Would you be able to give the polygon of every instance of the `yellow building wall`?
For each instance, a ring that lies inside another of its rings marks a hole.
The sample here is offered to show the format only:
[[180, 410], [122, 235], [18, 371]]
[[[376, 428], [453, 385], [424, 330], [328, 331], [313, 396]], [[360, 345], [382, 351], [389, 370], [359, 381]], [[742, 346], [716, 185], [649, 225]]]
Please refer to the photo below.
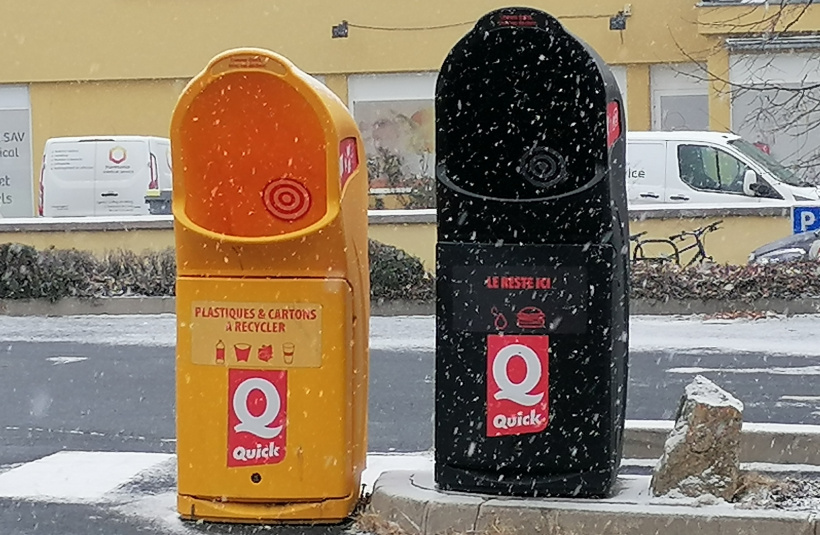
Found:
[[[647, 219], [630, 221], [631, 234], [647, 231], [645, 238], [665, 238], [685, 230], [693, 230], [721, 219], [723, 223], [718, 231], [708, 234], [705, 242], [707, 251], [718, 264], [745, 265], [750, 252], [760, 246], [791, 234], [791, 219], [785, 216], [773, 217], [750, 216], [716, 217], [711, 216], [694, 219]], [[173, 229], [149, 230], [130, 230], [126, 231], [68, 231], [64, 230], [24, 232], [0, 232], [0, 243], [21, 243], [44, 249], [52, 246], [58, 249], [72, 248], [90, 251], [97, 255], [102, 255], [109, 251], [123, 249], [137, 252], [162, 250], [174, 246]], [[397, 247], [420, 259], [428, 272], [435, 273], [436, 226], [432, 223], [405, 223], [387, 224], [370, 224], [368, 232], [371, 239]], [[647, 255], [668, 252], [668, 248], [658, 249], [647, 248]], [[684, 261], [690, 258], [688, 254], [683, 257]], [[683, 244], [691, 243], [690, 239]]]
[[[634, 220], [630, 222], [630, 234], [636, 234], [644, 231], [648, 233], [642, 238], [667, 238], [683, 231], [691, 231], [720, 220], [724, 221], [718, 230], [707, 234], [704, 241], [706, 252], [719, 264], [743, 265], [748, 262], [749, 253], [761, 246], [792, 234], [791, 221], [790, 217], [770, 217], [752, 216], [730, 217], [713, 216], [694, 219], [656, 219]], [[646, 255], [651, 256], [668, 253], [672, 249], [666, 245], [646, 246]], [[694, 242], [694, 238], [688, 238], [678, 243], [681, 248]], [[693, 257], [694, 250], [683, 255], [682, 259], [684, 263]]]
[[651, 130], [651, 99], [650, 76], [650, 65], [646, 64], [636, 64], [627, 66], [627, 129], [633, 131], [646, 131]]
[[[41, 0], [34, 2], [2, 2], [4, 31], [0, 33], [0, 83], [111, 80], [136, 80], [190, 78], [218, 53], [237, 46], [257, 46], [271, 49], [286, 56], [307, 72], [322, 74], [421, 71], [437, 70], [449, 50], [482, 14], [510, 3], [496, 0], [457, 0], [453, 1], [413, 0], [402, 2], [338, 2], [330, 0], [277, 1], [268, 0], [180, 0], [133, 0], [128, 2]], [[550, 12], [600, 53], [607, 62], [620, 64], [689, 61], [686, 54], [708, 49], [708, 40], [697, 33], [698, 13], [694, 0], [631, 0], [631, 14], [625, 32], [609, 31], [609, 18], [625, 7], [623, 0], [590, 0], [572, 3], [561, 0], [530, 1], [529, 6]], [[331, 27], [346, 19], [351, 24], [349, 39], [331, 39]]]
[[51, 137], [98, 135], [152, 135], [168, 137], [171, 113], [182, 90], [188, 81], [183, 79], [161, 80], [103, 81], [64, 83], [49, 82], [32, 83], [30, 87], [33, 153], [35, 157], [35, 172], [39, 172], [40, 162], [46, 140]]
[[[260, 46], [282, 53], [307, 72], [328, 76], [327, 84], [346, 101], [348, 74], [429, 71], [437, 70], [449, 50], [482, 14], [509, 3], [491, 0], [368, 2], [234, 0], [227, 4], [222, 0], [134, 0], [129, 2], [42, 0], [35, 2], [4, 2], [2, 8], [4, 31], [0, 33], [0, 83], [31, 83], [36, 162], [45, 137], [81, 133], [108, 135], [116, 133], [165, 135], [169, 103], [183, 85], [218, 52], [241, 46]], [[791, 31], [816, 31], [820, 26], [820, 5], [796, 5], [785, 8], [758, 6], [698, 7], [696, 0], [632, 0], [626, 31], [609, 31], [609, 18], [625, 8], [624, 0], [590, 0], [572, 4], [561, 0], [540, 0], [527, 4], [557, 16], [567, 28], [590, 44], [609, 64], [628, 65], [630, 120], [635, 130], [649, 127], [648, 74], [643, 65], [706, 60], [722, 48], [722, 35], [787, 28]], [[331, 39], [331, 27], [344, 19], [350, 22], [350, 36], [345, 39]], [[715, 109], [713, 127], [725, 127], [728, 111]], [[728, 109], [728, 102], [713, 99], [712, 105]]]
[[[284, 54], [306, 72], [324, 76], [326, 85], [347, 102], [349, 75], [363, 73], [426, 72], [437, 70], [450, 49], [484, 13], [510, 3], [493, 0], [362, 2], [254, 0], [177, 0], [133, 0], [128, 2], [41, 0], [34, 2], [3, 2], [0, 38], [0, 84], [30, 84], [33, 147], [32, 179], [36, 184], [45, 140], [56, 136], [93, 135], [167, 135], [170, 112], [185, 83], [217, 53], [239, 46], [259, 46]], [[628, 126], [632, 131], [651, 128], [650, 64], [701, 61], [720, 76], [728, 71], [728, 54], [722, 44], [725, 35], [743, 31], [791, 28], [792, 32], [820, 30], [820, 5], [791, 5], [781, 14], [778, 6], [744, 6], [700, 7], [696, 0], [632, 0], [626, 31], [609, 31], [609, 18], [625, 8], [624, 0], [589, 0], [574, 3], [561, 0], [539, 0], [524, 4], [553, 14], [611, 64], [627, 66]], [[715, 78], [710, 84], [710, 127], [715, 130], [727, 130], [730, 125], [730, 105], [724, 82]], [[347, 39], [331, 39], [331, 28], [345, 19], [351, 26]]]
[[794, 33], [805, 32], [817, 32], [820, 27], [820, 5], [814, 2], [788, 2], [772, 1], [759, 6], [741, 5], [730, 5], [715, 7], [703, 7], [698, 9], [698, 32], [703, 35], [719, 35], [742, 34], [790, 32]]
[[[35, 2], [4, 2], [2, 9], [4, 31], [0, 33], [0, 84], [24, 83], [30, 86], [32, 117], [32, 179], [36, 186], [45, 141], [50, 137], [89, 135], [167, 135], [172, 108], [185, 83], [217, 53], [239, 46], [257, 46], [281, 52], [308, 73], [324, 75], [326, 84], [347, 102], [347, 75], [361, 73], [437, 71], [451, 47], [487, 12], [509, 4], [501, 1], [481, 0], [344, 3], [322, 0], [291, 2], [261, 0], [180, 0], [176, 1], [136, 0], [130, 2], [39, 0]], [[542, 0], [528, 4], [557, 16], [568, 29], [589, 43], [608, 63], [628, 65], [629, 123], [633, 129], [648, 129], [650, 110], [648, 64], [689, 61], [688, 53], [703, 59], [712, 40], [698, 34], [698, 11], [693, 0], [638, 0], [630, 3], [632, 13], [623, 32], [609, 30], [609, 18], [624, 8], [623, 0], [593, 0], [574, 4], [556, 0]], [[350, 22], [350, 36], [345, 39], [331, 39], [331, 27], [344, 19]]]
[[392, 245], [420, 259], [426, 269], [431, 273], [435, 272], [436, 225], [432, 223], [422, 223], [420, 224], [390, 224], [370, 225], [368, 232], [369, 238], [386, 244]]
[[[494, 0], [368, 2], [237, 0], [225, 4], [224, 0], [134, 0], [129, 2], [42, 0], [35, 2], [4, 2], [2, 8], [4, 31], [0, 33], [0, 84], [30, 83], [33, 132], [33, 181], [38, 174], [45, 139], [65, 135], [167, 135], [170, 111], [184, 84], [218, 53], [238, 46], [258, 46], [282, 53], [307, 72], [325, 76], [327, 85], [347, 102], [347, 75], [362, 73], [425, 72], [437, 70], [450, 49], [484, 13], [510, 4]], [[524, 5], [548, 11], [601, 54], [607, 63], [627, 66], [629, 129], [642, 130], [651, 128], [649, 74], [650, 64], [708, 61], [710, 68], [726, 72], [728, 56], [722, 46], [722, 36], [751, 28], [811, 31], [820, 28], [820, 6], [788, 6], [781, 15], [778, 7], [746, 6], [698, 7], [696, 0], [633, 0], [625, 31], [609, 31], [609, 18], [625, 8], [624, 0], [592, 0], [570, 3], [560, 0], [539, 0]], [[710, 84], [710, 128], [723, 131], [729, 128], [729, 103], [724, 84], [716, 80]], [[331, 28], [345, 19], [351, 25], [348, 39], [331, 39]]]

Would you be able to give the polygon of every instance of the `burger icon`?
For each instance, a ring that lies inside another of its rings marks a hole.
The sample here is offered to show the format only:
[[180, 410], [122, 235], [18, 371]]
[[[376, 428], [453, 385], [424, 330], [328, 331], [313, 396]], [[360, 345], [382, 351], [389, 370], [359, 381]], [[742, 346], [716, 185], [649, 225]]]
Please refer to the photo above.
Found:
[[528, 306], [520, 310], [516, 315], [516, 322], [518, 327], [522, 329], [537, 329], [544, 328], [546, 323], [545, 314], [538, 308], [532, 306]]

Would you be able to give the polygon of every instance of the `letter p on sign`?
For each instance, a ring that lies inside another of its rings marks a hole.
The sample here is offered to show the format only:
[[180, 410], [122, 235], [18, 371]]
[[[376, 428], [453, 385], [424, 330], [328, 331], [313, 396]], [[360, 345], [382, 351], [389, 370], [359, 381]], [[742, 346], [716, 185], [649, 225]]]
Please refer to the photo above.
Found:
[[793, 230], [795, 234], [816, 230], [820, 228], [820, 207], [812, 206], [795, 206], [793, 209]]
[[549, 336], [520, 336], [488, 335], [487, 340], [488, 357], [487, 374], [487, 437], [539, 433], [547, 427], [549, 403], [548, 398], [548, 358]]

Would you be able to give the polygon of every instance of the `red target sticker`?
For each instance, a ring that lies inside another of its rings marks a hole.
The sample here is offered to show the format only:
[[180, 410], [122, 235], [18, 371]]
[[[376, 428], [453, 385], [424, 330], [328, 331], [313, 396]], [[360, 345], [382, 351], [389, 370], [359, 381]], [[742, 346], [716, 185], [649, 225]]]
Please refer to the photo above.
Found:
[[265, 188], [262, 193], [264, 203], [268, 211], [273, 215], [278, 218], [286, 220], [295, 220], [305, 215], [308, 211], [311, 205], [311, 200], [310, 193], [304, 185], [292, 179], [286, 178], [272, 180]]

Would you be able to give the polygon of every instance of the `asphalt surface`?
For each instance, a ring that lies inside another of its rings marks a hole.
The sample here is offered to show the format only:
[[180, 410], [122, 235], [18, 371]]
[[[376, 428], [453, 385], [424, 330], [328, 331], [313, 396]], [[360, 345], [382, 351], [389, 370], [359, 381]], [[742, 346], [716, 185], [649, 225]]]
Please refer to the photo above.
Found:
[[[0, 353], [0, 472], [60, 451], [174, 452], [174, 350], [170, 347], [126, 346], [68, 343], [3, 342]], [[672, 419], [683, 387], [700, 372], [739, 397], [746, 404], [745, 421], [820, 424], [820, 391], [816, 379], [820, 357], [798, 356], [772, 356], [755, 352], [637, 351], [631, 354], [627, 417], [631, 419]], [[433, 351], [394, 348], [371, 350], [369, 450], [376, 452], [410, 452], [430, 449], [433, 436]], [[265, 527], [210, 524], [153, 523], [138, 515], [128, 514], [128, 500], [100, 505], [35, 502], [8, 497], [0, 499], [0, 534], [22, 534], [241, 533], [267, 533], [319, 535], [344, 532], [345, 527]], [[172, 468], [168, 466], [161, 478], [133, 490], [139, 496], [171, 496], [175, 491]]]
[[178, 527], [170, 531], [165, 525], [153, 525], [142, 519], [97, 506], [85, 505], [68, 505], [56, 503], [32, 502], [16, 500], [0, 500], [0, 529], [4, 535], [166, 535], [170, 533], [251, 535], [256, 534], [299, 535], [333, 535], [347, 532], [349, 526], [261, 526], [206, 523], [187, 523], [180, 532]]

